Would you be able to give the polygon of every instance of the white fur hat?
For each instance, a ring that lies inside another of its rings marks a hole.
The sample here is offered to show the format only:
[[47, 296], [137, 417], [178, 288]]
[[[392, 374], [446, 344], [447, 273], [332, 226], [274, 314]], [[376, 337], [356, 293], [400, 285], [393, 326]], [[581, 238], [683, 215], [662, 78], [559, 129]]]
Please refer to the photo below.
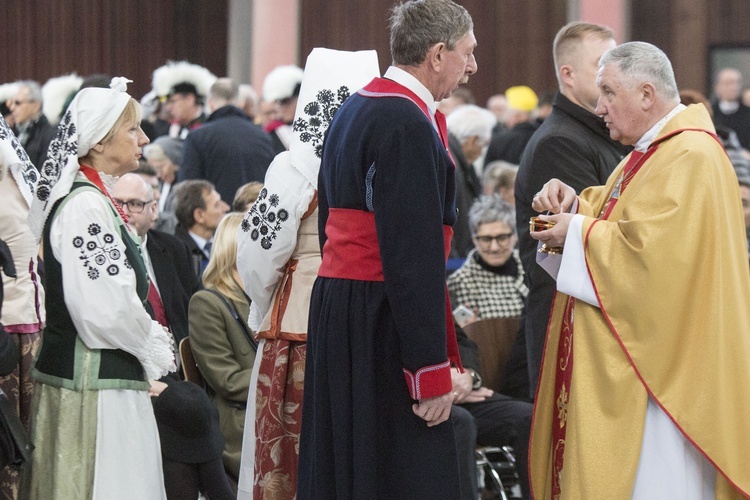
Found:
[[169, 96], [177, 90], [179, 92], [195, 92], [198, 96], [203, 97], [207, 95], [210, 88], [217, 78], [214, 74], [204, 67], [184, 61], [168, 61], [165, 65], [158, 68], [153, 72], [152, 81], [152, 88], [159, 97]]
[[14, 97], [17, 92], [18, 92], [20, 85], [18, 82], [14, 82], [10, 83], [7, 83], [0, 85], [0, 102], [4, 102]]
[[263, 84], [263, 99], [268, 102], [274, 102], [290, 98], [298, 95], [304, 73], [302, 69], [294, 65], [287, 65], [285, 66], [279, 66], [273, 69], [265, 78]]
[[63, 111], [63, 107], [73, 94], [79, 90], [83, 79], [75, 73], [51, 78], [41, 87], [43, 107], [43, 112], [50, 124], [57, 125], [59, 122]]

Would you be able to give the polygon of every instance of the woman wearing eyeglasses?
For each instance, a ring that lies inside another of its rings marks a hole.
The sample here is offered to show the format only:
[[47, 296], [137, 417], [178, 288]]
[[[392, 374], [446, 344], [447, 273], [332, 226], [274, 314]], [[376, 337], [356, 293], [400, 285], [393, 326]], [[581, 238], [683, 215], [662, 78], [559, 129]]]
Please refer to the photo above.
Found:
[[524, 300], [528, 294], [528, 289], [524, 283], [524, 273], [518, 253], [515, 247], [518, 239], [515, 228], [515, 209], [496, 195], [482, 197], [474, 203], [469, 214], [469, 222], [474, 248], [468, 255], [464, 264], [448, 278], [448, 287], [454, 307], [462, 305], [473, 311], [475, 315], [468, 320], [459, 322], [461, 326], [476, 320], [502, 317], [516, 317], [521, 315]]
[[135, 169], [147, 138], [140, 127], [140, 105], [125, 92], [126, 78], [114, 78], [110, 88], [85, 88], [76, 95], [61, 121], [31, 204], [29, 222], [34, 237], [43, 241], [47, 321], [33, 373], [36, 384], [32, 403], [31, 438], [36, 448], [23, 473], [20, 497], [32, 500], [57, 498], [165, 500], [159, 436], [149, 394], [156, 390], [148, 383], [176, 370], [171, 338], [166, 330], [150, 317], [147, 307], [148, 277], [135, 237], [127, 227], [128, 215], [115, 203], [110, 192], [116, 177]]

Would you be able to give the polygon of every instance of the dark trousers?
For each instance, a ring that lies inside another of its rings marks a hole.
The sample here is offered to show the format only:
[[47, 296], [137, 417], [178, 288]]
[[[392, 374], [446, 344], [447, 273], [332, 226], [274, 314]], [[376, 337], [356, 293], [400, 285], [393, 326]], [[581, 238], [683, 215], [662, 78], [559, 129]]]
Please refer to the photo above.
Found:
[[165, 479], [165, 489], [168, 500], [195, 500], [200, 492], [207, 496], [212, 500], [234, 500], [236, 496], [224, 468], [221, 457], [209, 462], [200, 464], [188, 464], [172, 461], [163, 456], [163, 468]]
[[[528, 448], [533, 404], [496, 393], [482, 402], [465, 404], [454, 408], [451, 414], [455, 429], [459, 459], [464, 461], [460, 471], [470, 470], [475, 492], [477, 483], [474, 450], [476, 446], [511, 446], [515, 450], [517, 470], [524, 498], [531, 498], [530, 493], [528, 471]], [[471, 431], [471, 424], [466, 422], [455, 423], [466, 419], [466, 412], [473, 417], [476, 435], [476, 441], [470, 441]], [[459, 431], [464, 430], [459, 441]], [[461, 413], [455, 410], [466, 410]]]

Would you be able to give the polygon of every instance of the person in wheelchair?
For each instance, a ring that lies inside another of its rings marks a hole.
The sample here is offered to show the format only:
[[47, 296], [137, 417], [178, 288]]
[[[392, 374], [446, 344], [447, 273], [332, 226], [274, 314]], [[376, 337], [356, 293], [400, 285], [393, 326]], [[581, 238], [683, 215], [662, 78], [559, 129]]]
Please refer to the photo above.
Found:
[[475, 453], [476, 446], [490, 446], [494, 447], [511, 446], [515, 452], [516, 468], [522, 498], [531, 499], [528, 475], [528, 446], [533, 405], [529, 402], [498, 393], [482, 385], [477, 345], [469, 339], [463, 330], [456, 324], [457, 341], [461, 358], [465, 371], [461, 373], [454, 369], [452, 373], [453, 391], [455, 398], [452, 414], [462, 477], [468, 476], [472, 483], [474, 492], [478, 491], [478, 483]]

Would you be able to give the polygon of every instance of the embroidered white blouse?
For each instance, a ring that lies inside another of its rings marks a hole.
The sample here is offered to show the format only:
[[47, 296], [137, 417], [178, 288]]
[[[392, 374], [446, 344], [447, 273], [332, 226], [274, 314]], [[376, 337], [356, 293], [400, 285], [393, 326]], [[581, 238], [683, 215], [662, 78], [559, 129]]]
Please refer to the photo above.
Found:
[[[251, 329], [257, 332], [271, 305], [274, 293], [280, 282], [286, 265], [296, 248], [299, 225], [315, 194], [315, 187], [291, 164], [289, 152], [283, 152], [276, 157], [267, 170], [264, 186], [258, 199], [245, 216], [238, 235], [237, 268], [246, 291], [252, 301], [248, 321]], [[265, 204], [265, 209], [261, 210], [261, 204]]]

